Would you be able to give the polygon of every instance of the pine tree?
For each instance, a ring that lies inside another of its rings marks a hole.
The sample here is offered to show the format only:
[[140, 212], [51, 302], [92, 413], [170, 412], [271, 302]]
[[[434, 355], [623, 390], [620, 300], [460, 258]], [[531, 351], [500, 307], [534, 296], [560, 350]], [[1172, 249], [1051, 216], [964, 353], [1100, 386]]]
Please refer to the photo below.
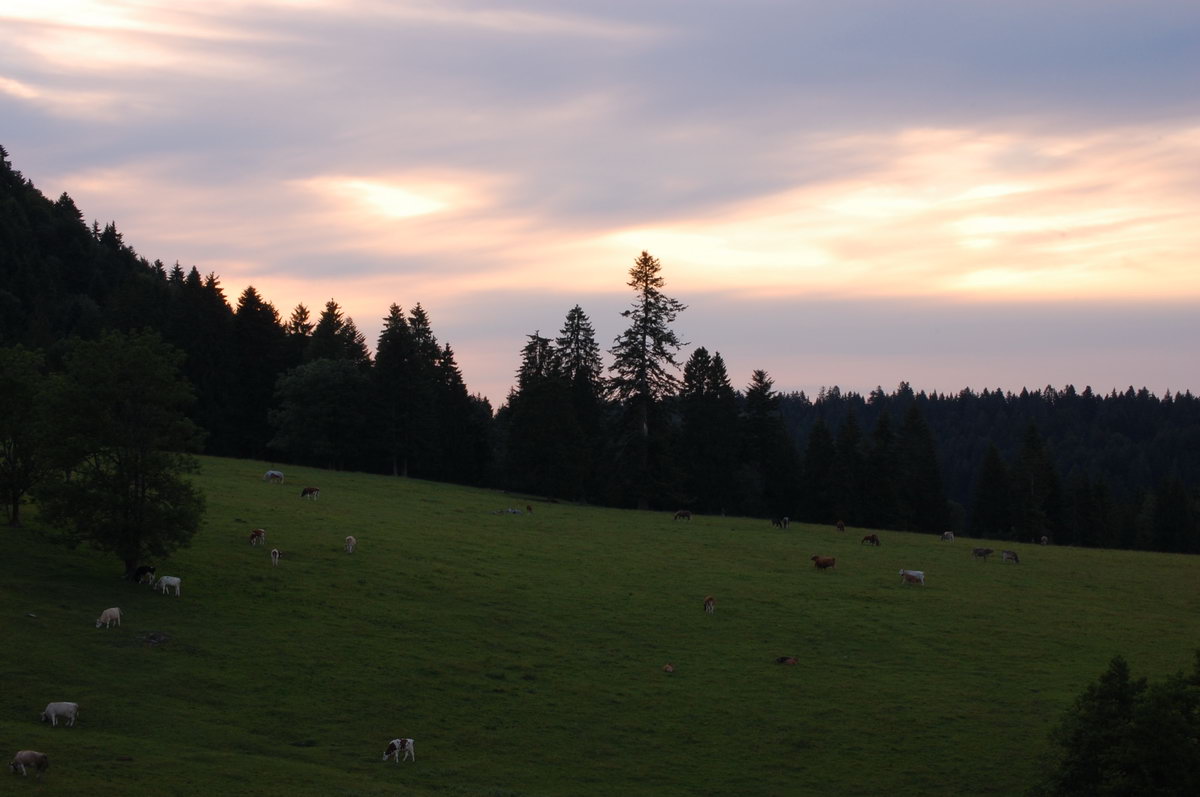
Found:
[[742, 462], [752, 484], [761, 485], [761, 495], [757, 507], [753, 502], [747, 507], [753, 514], [777, 517], [796, 515], [794, 487], [799, 476], [795, 451], [781, 419], [778, 397], [773, 390], [773, 382], [765, 370], [752, 371], [751, 381], [745, 393], [745, 407], [741, 422]]
[[737, 399], [719, 352], [711, 356], [705, 347], [695, 350], [685, 365], [683, 373], [683, 385], [679, 403], [682, 424], [681, 445], [686, 504], [701, 512], [722, 514], [739, 510], [743, 502], [740, 484], [735, 484], [740, 452]]
[[576, 451], [577, 466], [580, 472], [580, 483], [575, 498], [583, 500], [596, 493], [600, 453], [603, 449], [605, 440], [602, 367], [600, 352], [590, 320], [578, 304], [567, 313], [564, 323], [554, 344], [562, 377], [569, 387], [574, 420], [582, 436]]
[[949, 528], [949, 517], [947, 501], [943, 487], [935, 440], [920, 410], [918, 403], [914, 402], [909, 405], [900, 433], [899, 444], [898, 494], [901, 527], [912, 531], [941, 533]]
[[233, 336], [237, 365], [236, 382], [238, 388], [234, 395], [234, 418], [238, 429], [236, 453], [240, 456], [261, 458], [266, 455], [266, 447], [272, 435], [268, 419], [277, 379], [290, 365], [287, 334], [273, 305], [263, 299], [253, 286], [248, 286], [241, 295], [234, 315]]
[[1008, 470], [996, 446], [990, 443], [981, 465], [970, 513], [970, 528], [972, 536], [996, 539], [1010, 539], [1012, 535], [1011, 500]]
[[863, 438], [854, 409], [850, 406], [839, 430], [836, 443], [836, 457], [832, 481], [834, 513], [847, 524], [857, 526], [864, 525], [865, 512], [867, 463]]
[[658, 416], [658, 405], [662, 399], [675, 393], [680, 380], [668, 369], [679, 370], [674, 356], [683, 345], [669, 326], [686, 306], [661, 292], [664, 282], [659, 261], [643, 250], [631, 270], [628, 285], [635, 290], [636, 297], [632, 307], [622, 312], [622, 317], [630, 319], [630, 327], [616, 339], [610, 352], [614, 356], [609, 383], [610, 392], [623, 406], [623, 449], [620, 453], [623, 482], [639, 508], [648, 508], [651, 496], [660, 493], [662, 487], [660, 465], [666, 465], [665, 448], [666, 429], [650, 427]]
[[393, 302], [390, 306], [377, 342], [375, 364], [372, 374], [380, 404], [381, 442], [393, 476], [407, 476], [414, 432], [413, 424], [421, 399], [415, 361], [415, 343], [407, 320], [399, 306]]
[[810, 431], [803, 461], [800, 495], [801, 499], [800, 517], [808, 522], [830, 524], [840, 520], [835, 514], [833, 500], [833, 472], [836, 460], [836, 446], [828, 427], [822, 418], [818, 418]]
[[1013, 512], [1013, 525], [1017, 539], [1039, 539], [1043, 536], [1056, 537], [1062, 524], [1062, 500], [1059, 478], [1036, 425], [1031, 423], [1027, 426], [1022, 444], [1012, 468], [1010, 480]]

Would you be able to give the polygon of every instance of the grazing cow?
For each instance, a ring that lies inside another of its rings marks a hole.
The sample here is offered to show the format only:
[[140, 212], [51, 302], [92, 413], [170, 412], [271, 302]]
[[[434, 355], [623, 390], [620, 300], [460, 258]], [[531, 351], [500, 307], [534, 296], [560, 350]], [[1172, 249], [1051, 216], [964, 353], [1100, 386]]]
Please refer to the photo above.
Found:
[[121, 623], [121, 610], [117, 607], [112, 607], [104, 610], [96, 621], [96, 628], [100, 628], [103, 623], [106, 627], [110, 627], [114, 620], [119, 627]]
[[785, 656], [780, 656], [775, 660], [777, 664], [788, 665], [795, 665], [799, 662], [795, 657]]
[[812, 555], [811, 559], [818, 570], [825, 570], [831, 568], [835, 568], [836, 559], [833, 557], [828, 557], [816, 555]]
[[319, 497], [320, 489], [316, 487], [303, 487], [300, 496], [302, 498], [310, 498], [316, 501]]
[[271, 550], [270, 555], [273, 566], [277, 566], [280, 558], [283, 554], [279, 549], [275, 548]]
[[181, 584], [181, 578], [169, 576], [165, 576], [158, 579], [154, 587], [162, 590], [162, 594], [168, 594], [169, 588], [174, 587], [176, 596], [180, 596]]
[[348, 535], [345, 539], [345, 553], [353, 553], [357, 543], [356, 537], [352, 535]]
[[265, 529], [259, 528], [251, 530], [249, 537], [249, 542], [253, 547], [261, 544], [265, 544]]
[[860, 545], [868, 543], [878, 547], [881, 543], [878, 535], [873, 533], [868, 535], [864, 536], [860, 542]]
[[972, 548], [972, 557], [986, 561], [988, 556], [994, 553], [994, 549], [980, 547]]
[[783, 529], [783, 523], [782, 518], [772, 518], [771, 523], [773, 527]]
[[414, 744], [413, 738], [397, 738], [390, 741], [385, 752], [383, 759], [385, 761], [390, 757], [394, 758], [398, 765], [401, 761], [403, 755], [403, 760], [412, 759], [415, 763]]
[[[924, 572], [917, 570], [902, 569], [898, 572], [902, 577], [902, 582], [913, 583], [920, 582], [923, 586], [924, 582]], [[910, 577], [916, 579], [916, 582], [910, 581]]]
[[145, 582], [153, 584], [156, 570], [155, 566], [141, 565], [134, 570], [130, 575], [130, 579], [139, 584]]
[[38, 779], [49, 769], [49, 761], [46, 754], [31, 750], [22, 750], [17, 752], [9, 765], [13, 774], [19, 773], [23, 776], [27, 776], [27, 769], [36, 769]]
[[1010, 561], [1016, 564], [1020, 562], [1018, 554], [1014, 551], [1010, 550], [1002, 550], [1002, 561]]
[[527, 504], [526, 508], [526, 512], [530, 514], [532, 514], [534, 510], [533, 509], [532, 505]]
[[715, 597], [711, 596], [706, 596], [703, 602], [704, 611], [711, 614], [715, 612]]
[[919, 584], [924, 585], [923, 576], [919, 576], [908, 573], [902, 573], [902, 583], [913, 584]]
[[844, 532], [846, 528], [844, 522], [839, 519], [835, 525], [836, 529], [840, 532]]
[[281, 471], [275, 470], [267, 470], [263, 476], [263, 480], [272, 483], [283, 483], [284, 479], [284, 475]]
[[1046, 536], [1042, 536], [1040, 539], [1040, 544], [1043, 545], [1048, 545], [1050, 539]]
[[675, 669], [673, 665], [668, 663], [661, 668], [664, 672], [669, 674], [674, 673]]
[[66, 725], [71, 726], [75, 724], [79, 709], [79, 705], [74, 702], [52, 702], [47, 705], [46, 709], [41, 713], [41, 722], [51, 721], [52, 726], [57, 726], [58, 719], [61, 717], [66, 720]]
[[686, 520], [690, 521], [692, 517], [691, 511], [687, 510], [678, 510], [674, 515], [674, 520]]
[[950, 542], [954, 542], [954, 533], [949, 531], [942, 533], [941, 538], [940, 536], [941, 541]]

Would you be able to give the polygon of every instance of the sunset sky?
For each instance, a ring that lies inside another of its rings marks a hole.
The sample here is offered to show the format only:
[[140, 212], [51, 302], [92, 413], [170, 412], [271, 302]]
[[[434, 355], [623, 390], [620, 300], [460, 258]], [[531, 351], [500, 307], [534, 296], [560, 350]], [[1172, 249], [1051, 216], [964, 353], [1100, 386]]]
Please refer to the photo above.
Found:
[[387, 0], [0, 0], [0, 140], [12, 162], [50, 198], [69, 192], [88, 220], [113, 221], [139, 255], [218, 274], [231, 304], [251, 284], [285, 316], [301, 301], [315, 314], [334, 298], [373, 344], [390, 303], [425, 306], [439, 340], [453, 345], [469, 389], [503, 403], [527, 333], [556, 334], [573, 304], [584, 307], [605, 350], [623, 327], [629, 266], [643, 249], [662, 260], [667, 294], [690, 306], [674, 324], [682, 340], [722, 352], [738, 388], [760, 367], [785, 391], [893, 389], [902, 379], [926, 391], [1060, 386], [1200, 390], [1200, 2], [1146, 0], [841, 0], [834, 2], [662, 0], [459, 2]]

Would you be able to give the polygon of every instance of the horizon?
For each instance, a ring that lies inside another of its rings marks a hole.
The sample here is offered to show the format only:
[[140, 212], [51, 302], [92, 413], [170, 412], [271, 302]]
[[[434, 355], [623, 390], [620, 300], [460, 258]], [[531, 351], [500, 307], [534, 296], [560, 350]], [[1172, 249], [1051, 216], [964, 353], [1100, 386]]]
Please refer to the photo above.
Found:
[[316, 314], [333, 298], [373, 346], [389, 304], [425, 307], [439, 341], [451, 344], [469, 390], [501, 406], [513, 384], [527, 334], [555, 335], [575, 303], [589, 315], [605, 359], [629, 303], [628, 268], [643, 249], [662, 261], [665, 293], [688, 305], [673, 327], [688, 346], [722, 352], [734, 387], [743, 389], [755, 369], [767, 370], [779, 392], [891, 390], [902, 381], [925, 392], [1091, 386], [1094, 391], [1200, 392], [1193, 341], [1200, 339], [1200, 231], [1193, 223], [1200, 166], [1200, 116], [1191, 95], [1200, 63], [1200, 6], [1171, 1], [1142, 6], [1069, 0], [1051, 8], [1025, 1], [964, 6], [944, 0], [749, 5], [638, 3], [441, 4], [265, 0], [182, 9], [162, 0], [15, 0], [0, 10], [13, 44], [0, 58], [0, 112], [11, 163], [50, 198], [69, 193], [88, 221], [113, 222], [139, 255], [219, 275], [230, 304], [251, 284], [286, 318], [299, 302]]

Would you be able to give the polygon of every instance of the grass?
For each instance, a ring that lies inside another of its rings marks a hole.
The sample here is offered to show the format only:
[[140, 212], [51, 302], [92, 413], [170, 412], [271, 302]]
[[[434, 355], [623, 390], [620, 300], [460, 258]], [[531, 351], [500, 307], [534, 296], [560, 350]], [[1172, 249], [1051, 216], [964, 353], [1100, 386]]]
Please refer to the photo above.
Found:
[[[967, 540], [941, 544], [934, 536], [881, 532], [882, 547], [859, 546], [860, 533], [797, 525], [782, 531], [758, 520], [636, 512], [535, 502], [533, 514], [494, 513], [529, 501], [490, 491], [367, 475], [288, 468], [285, 486], [262, 483], [266, 463], [204, 458], [198, 481], [210, 499], [206, 524], [190, 548], [159, 564], [158, 572], [183, 578], [181, 599], [122, 581], [116, 557], [49, 546], [31, 529], [5, 530], [7, 555], [1, 562], [0, 756], [25, 747], [47, 752], [53, 765], [43, 782], [6, 777], [1, 783], [40, 794], [537, 795], [1013, 795], [1034, 782], [1047, 731], [1079, 692], [1120, 652], [1140, 676], [1189, 670], [1200, 632], [1200, 558], [1160, 554], [1016, 545], [1023, 564], [972, 561]], [[36, 721], [42, 706], [55, 699], [81, 703], [77, 728], [52, 728]], [[416, 763], [382, 763], [383, 748], [396, 735], [415, 738]], [[100, 610], [116, 605], [126, 612], [121, 629], [94, 629]], [[900, 585], [901, 567], [926, 571], [925, 588]], [[837, 569], [818, 573], [808, 560], [815, 553], [838, 557]], [[267, 528], [266, 549], [246, 544], [253, 527]], [[299, 500], [306, 483], [322, 487], [319, 501]], [[716, 614], [706, 616], [700, 604], [708, 593], [717, 597]], [[360, 539], [355, 555], [341, 551], [347, 533]], [[280, 567], [270, 567], [269, 548], [285, 551]], [[797, 666], [775, 665], [780, 655], [797, 656]], [[151, 632], [169, 636], [163, 644], [147, 644]]]

